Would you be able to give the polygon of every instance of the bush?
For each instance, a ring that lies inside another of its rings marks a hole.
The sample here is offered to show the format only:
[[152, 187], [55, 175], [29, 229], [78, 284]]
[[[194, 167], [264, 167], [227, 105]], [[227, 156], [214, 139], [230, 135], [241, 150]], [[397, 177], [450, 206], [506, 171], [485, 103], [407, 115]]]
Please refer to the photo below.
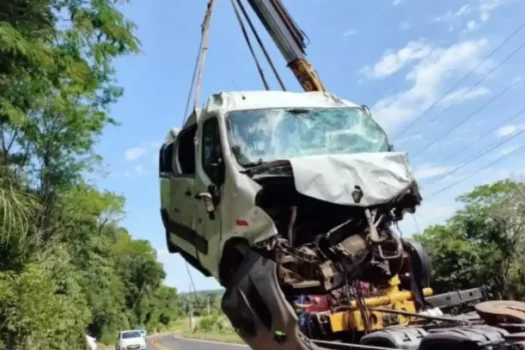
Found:
[[216, 315], [206, 316], [201, 318], [197, 323], [193, 331], [194, 332], [221, 332], [226, 329], [223, 317]]

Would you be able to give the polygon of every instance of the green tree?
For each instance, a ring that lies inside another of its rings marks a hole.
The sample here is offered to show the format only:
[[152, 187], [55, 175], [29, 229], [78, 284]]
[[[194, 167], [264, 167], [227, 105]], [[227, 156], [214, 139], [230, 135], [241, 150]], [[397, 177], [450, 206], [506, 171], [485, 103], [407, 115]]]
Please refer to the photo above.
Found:
[[86, 184], [85, 175], [93, 170], [101, 159], [92, 151], [95, 143], [107, 125], [116, 124], [110, 115], [110, 106], [124, 93], [114, 80], [113, 59], [139, 51], [139, 44], [133, 33], [135, 27], [117, 9], [117, 0], [13, 0], [0, 2], [0, 255], [0, 348], [9, 350], [83, 348], [87, 332], [106, 342], [113, 342], [118, 330], [146, 324], [149, 330], [167, 324], [177, 315], [177, 294], [175, 289], [162, 285], [165, 274], [157, 259], [155, 251], [148, 242], [135, 240], [118, 224], [123, 215], [124, 198], [109, 192], [103, 192]]
[[442, 292], [462, 288], [467, 288], [486, 285], [494, 298], [525, 298], [524, 289], [521, 284], [525, 277], [523, 267], [525, 248], [525, 197], [524, 184], [510, 180], [506, 180], [487, 185], [480, 186], [457, 199], [465, 206], [444, 224], [430, 227], [421, 234], [415, 236], [427, 249], [431, 258], [433, 273], [432, 283], [437, 292]]

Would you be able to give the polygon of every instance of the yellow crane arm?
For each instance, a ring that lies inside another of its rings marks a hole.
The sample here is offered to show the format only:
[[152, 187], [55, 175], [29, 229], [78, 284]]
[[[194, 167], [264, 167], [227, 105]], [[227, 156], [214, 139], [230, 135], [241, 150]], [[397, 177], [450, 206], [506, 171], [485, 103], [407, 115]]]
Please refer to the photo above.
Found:
[[326, 91], [326, 90], [315, 70], [311, 64], [305, 59], [296, 59], [296, 60], [289, 62], [288, 66], [292, 71], [298, 80], [305, 91]]
[[[326, 91], [324, 86], [315, 70], [311, 64], [306, 58], [304, 36], [283, 5], [280, 0], [248, 0], [248, 2], [266, 29], [281, 52], [287, 62], [288, 66], [292, 71], [305, 91]], [[242, 7], [241, 0], [236, 0]]]

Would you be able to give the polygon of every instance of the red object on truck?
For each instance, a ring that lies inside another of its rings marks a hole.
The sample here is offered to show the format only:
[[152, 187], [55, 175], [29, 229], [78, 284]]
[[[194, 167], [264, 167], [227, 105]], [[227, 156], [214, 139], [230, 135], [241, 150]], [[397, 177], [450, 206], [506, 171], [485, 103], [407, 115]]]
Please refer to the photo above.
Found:
[[306, 312], [311, 313], [328, 311], [329, 309], [329, 299], [328, 295], [310, 295], [309, 298], [308, 306], [305, 310]]

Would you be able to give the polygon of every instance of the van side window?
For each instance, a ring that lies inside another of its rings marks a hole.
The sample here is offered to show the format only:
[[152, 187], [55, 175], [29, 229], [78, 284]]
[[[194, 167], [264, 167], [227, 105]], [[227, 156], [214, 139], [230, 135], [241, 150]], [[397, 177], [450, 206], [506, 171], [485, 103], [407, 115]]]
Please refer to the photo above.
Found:
[[208, 120], [203, 123], [202, 150], [202, 163], [204, 172], [208, 175], [209, 178], [214, 184], [219, 186], [223, 184], [225, 175], [225, 170], [223, 160], [221, 143], [219, 125], [217, 119], [213, 118]]
[[177, 156], [180, 167], [180, 171], [181, 175], [195, 175], [195, 155], [194, 138], [197, 128], [196, 124], [188, 129], [184, 130], [179, 134], [178, 139]]
[[172, 161], [173, 157], [174, 143], [170, 143], [169, 145], [163, 145], [160, 150], [159, 155], [159, 174], [168, 174], [166, 173], [172, 174], [173, 172]]

